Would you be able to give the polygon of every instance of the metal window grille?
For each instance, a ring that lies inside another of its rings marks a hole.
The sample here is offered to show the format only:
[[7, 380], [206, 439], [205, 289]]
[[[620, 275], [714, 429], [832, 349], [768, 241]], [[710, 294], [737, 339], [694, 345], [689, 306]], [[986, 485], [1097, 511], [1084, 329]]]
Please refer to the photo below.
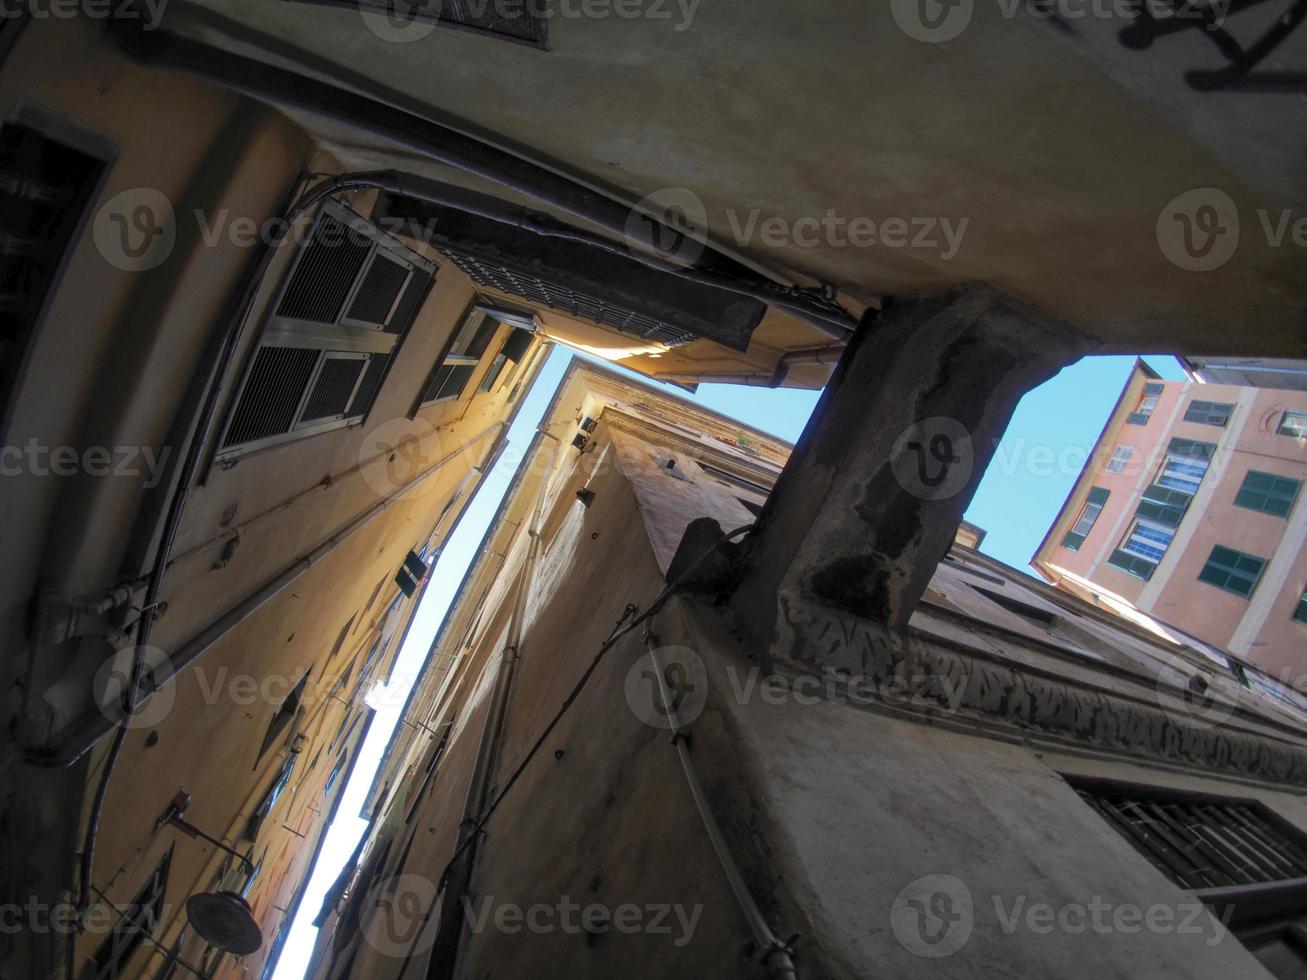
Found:
[[1124, 788], [1083, 785], [1075, 787], [1080, 796], [1152, 863], [1176, 883], [1193, 890], [1263, 884], [1307, 878], [1307, 841], [1255, 802], [1153, 792], [1143, 788]]
[[479, 285], [542, 304], [556, 310], [673, 348], [689, 343], [696, 339], [694, 334], [629, 308], [619, 306], [534, 275], [524, 269], [514, 269], [502, 264], [495, 264], [464, 253], [446, 251], [460, 269]]

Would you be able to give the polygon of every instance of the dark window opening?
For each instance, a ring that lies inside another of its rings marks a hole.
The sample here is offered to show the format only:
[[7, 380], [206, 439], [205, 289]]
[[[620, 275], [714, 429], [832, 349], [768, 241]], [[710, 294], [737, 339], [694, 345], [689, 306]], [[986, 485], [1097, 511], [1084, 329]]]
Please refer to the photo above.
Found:
[[419, 398], [419, 406], [442, 400], [460, 398], [500, 325], [499, 321], [481, 306], [474, 306], [465, 316], [449, 347], [427, 381]]
[[325, 796], [331, 793], [334, 786], [345, 767], [349, 758], [350, 754], [347, 749], [338, 759], [334, 766], [325, 783], [323, 792]]
[[426, 578], [430, 568], [422, 558], [410, 550], [404, 560], [394, 579], [395, 584], [399, 587], [404, 596], [411, 598], [418, 590], [421, 584]]
[[291, 692], [286, 696], [278, 707], [271, 720], [258, 754], [260, 760], [270, 747], [278, 742], [297, 715], [309, 675], [307, 671]]
[[251, 842], [256, 841], [263, 824], [289, 783], [298, 755], [292, 754], [283, 764], [276, 777], [248, 819], [242, 832], [242, 838]]
[[0, 128], [0, 260], [0, 435], [6, 426], [11, 403], [19, 385], [35, 332], [76, 231], [82, 223], [106, 167], [104, 162], [48, 137], [23, 123], [8, 123]]
[[93, 972], [89, 975], [95, 980], [117, 980], [131, 975], [126, 968], [147, 937], [154, 935], [164, 910], [164, 898], [172, 853], [170, 848], [137, 894], [114, 925], [111, 932], [93, 956]]

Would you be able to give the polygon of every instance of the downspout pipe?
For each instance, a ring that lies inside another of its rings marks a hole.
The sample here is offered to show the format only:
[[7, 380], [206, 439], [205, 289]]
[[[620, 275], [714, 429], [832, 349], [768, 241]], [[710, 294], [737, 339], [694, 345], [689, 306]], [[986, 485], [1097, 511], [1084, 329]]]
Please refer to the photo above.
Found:
[[[205, 652], [261, 607], [284, 590], [403, 495], [494, 432], [501, 430], [507, 423], [500, 421], [493, 424], [463, 445], [439, 459], [412, 480], [395, 488], [387, 495], [359, 514], [314, 548], [301, 556], [202, 630], [170, 655], [162, 682], [166, 683], [199, 659]], [[71, 765], [113, 728], [127, 720], [127, 714], [122, 718], [113, 718], [108, 711], [98, 706], [84, 714], [67, 729], [67, 733], [55, 743], [26, 749], [26, 761], [35, 765], [54, 767]], [[148, 691], [134, 706], [137, 710], [154, 691]]]
[[489, 800], [494, 767], [501, 747], [505, 718], [519, 651], [527, 601], [531, 590], [540, 543], [539, 538], [544, 503], [551, 473], [561, 447], [560, 439], [542, 427], [538, 436], [553, 440], [555, 445], [550, 467], [544, 472], [528, 529], [529, 541], [522, 569], [518, 576], [507, 641], [502, 651], [492, 695], [480, 739], [455, 845], [456, 858], [442, 884], [443, 895], [435, 942], [427, 969], [427, 980], [448, 980], [453, 977], [464, 925], [464, 898], [469, 888], [477, 850], [477, 841], [473, 839]]
[[[635, 209], [537, 164], [447, 126], [354, 91], [166, 31], [142, 32], [120, 22], [116, 27], [119, 44], [128, 55], [147, 65], [173, 70], [267, 103], [327, 119], [378, 137], [418, 155], [554, 207], [606, 231], [620, 241], [638, 243], [639, 249], [620, 249], [629, 258], [655, 258], [660, 240], [684, 238], [686, 233], [648, 215], [635, 221]], [[734, 282], [737, 291], [749, 287], [768, 297], [764, 301], [785, 309], [835, 339], [847, 339], [856, 327], [856, 319], [822, 290], [803, 289], [766, 280], [744, 264], [707, 245], [685, 271], [707, 277], [699, 281], [720, 286]]]

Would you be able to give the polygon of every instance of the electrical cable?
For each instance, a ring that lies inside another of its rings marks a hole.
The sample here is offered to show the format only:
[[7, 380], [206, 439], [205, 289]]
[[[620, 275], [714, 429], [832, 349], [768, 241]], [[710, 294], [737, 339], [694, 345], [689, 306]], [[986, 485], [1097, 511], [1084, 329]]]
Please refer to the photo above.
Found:
[[628, 604], [612, 633], [583, 672], [555, 714], [481, 817], [460, 848], [456, 850], [447, 863], [440, 877], [438, 893], [443, 889], [450, 870], [455, 862], [479, 835], [487, 822], [567, 712], [579, 696], [606, 654], [620, 639], [657, 615], [672, 595], [698, 567], [728, 541], [757, 529], [755, 523], [740, 527], [724, 534], [698, 557], [677, 579], [667, 585], [653, 601], [645, 612], [623, 626], [623, 621], [636, 610], [636, 606]]

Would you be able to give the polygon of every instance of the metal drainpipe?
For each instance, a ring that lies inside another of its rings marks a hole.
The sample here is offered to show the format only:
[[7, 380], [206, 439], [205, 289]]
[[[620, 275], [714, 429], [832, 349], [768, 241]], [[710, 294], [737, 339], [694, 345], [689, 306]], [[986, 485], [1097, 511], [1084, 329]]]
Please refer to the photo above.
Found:
[[[411, 492], [412, 488], [461, 455], [492, 432], [501, 429], [507, 424], [501, 420], [488, 427], [459, 448], [443, 456], [411, 481], [395, 488], [385, 497], [358, 515], [316, 547], [300, 557], [205, 628], [170, 656], [168, 681], [184, 670], [231, 630], [315, 565], [387, 507], [401, 494]], [[116, 723], [98, 706], [79, 717], [56, 744], [29, 748], [25, 752], [26, 762], [49, 767], [70, 765], [115, 727]]]
[[651, 621], [644, 634], [646, 644], [658, 681], [659, 693], [665, 715], [671, 724], [672, 740], [698, 813], [733, 894], [759, 949], [764, 951], [763, 962], [773, 980], [798, 980], [790, 946], [775, 936], [753, 897], [730, 851], [698, 778], [689, 749], [688, 735], [682, 730], [667, 683]]
[[455, 853], [462, 852], [451, 868], [444, 886], [436, 940], [427, 969], [428, 980], [453, 977], [458, 952], [461, 945], [464, 916], [463, 897], [469, 887], [477, 849], [476, 840], [469, 842], [489, 801], [494, 764], [499, 753], [508, 701], [517, 660], [526, 605], [530, 591], [539, 544], [540, 523], [549, 479], [561, 449], [560, 439], [541, 426], [539, 434], [554, 441], [555, 447], [550, 466], [543, 475], [528, 530], [530, 541], [517, 583], [507, 642], [502, 651], [494, 689], [481, 735], [455, 846]]

